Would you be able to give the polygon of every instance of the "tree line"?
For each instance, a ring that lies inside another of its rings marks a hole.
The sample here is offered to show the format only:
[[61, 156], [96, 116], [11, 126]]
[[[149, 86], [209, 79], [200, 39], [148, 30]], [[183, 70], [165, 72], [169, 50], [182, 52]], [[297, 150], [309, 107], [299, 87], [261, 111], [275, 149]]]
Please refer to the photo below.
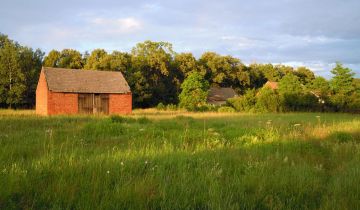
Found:
[[[75, 49], [52, 50], [45, 56], [44, 52], [39, 49], [33, 50], [10, 39], [5, 35], [0, 35], [0, 107], [33, 107], [35, 102], [35, 91], [41, 66], [78, 69], [119, 71], [123, 73], [131, 88], [133, 96], [134, 107], [153, 107], [159, 104], [179, 104], [186, 106], [178, 98], [185, 100], [187, 94], [183, 90], [190, 91], [192, 89], [181, 87], [186, 79], [194, 81], [192, 74], [196, 74], [195, 78], [206, 81], [207, 85], [201, 87], [217, 86], [222, 87], [232, 87], [242, 98], [253, 92], [257, 95], [267, 81], [271, 81], [298, 85], [295, 87], [279, 87], [279, 93], [281, 89], [288, 90], [287, 95], [297, 98], [312, 91], [318, 95], [321, 94], [321, 99], [326, 101], [327, 105], [334, 111], [353, 110], [359, 102], [355, 100], [359, 93], [359, 80], [354, 78], [354, 73], [349, 69], [344, 67], [339, 63], [332, 71], [334, 77], [330, 80], [317, 76], [309, 69], [305, 67], [294, 68], [286, 65], [260, 64], [256, 63], [245, 65], [240, 59], [227, 55], [221, 55], [215, 52], [205, 52], [198, 59], [191, 53], [178, 53], [173, 50], [172, 43], [147, 41], [138, 44], [129, 52], [114, 51], [110, 53], [102, 49], [96, 49], [90, 52], [81, 53]], [[292, 108], [286, 110], [298, 110], [298, 105]], [[294, 103], [293, 99], [289, 99], [289, 103]], [[196, 106], [202, 106], [201, 100]], [[200, 98], [204, 98], [203, 93]]]

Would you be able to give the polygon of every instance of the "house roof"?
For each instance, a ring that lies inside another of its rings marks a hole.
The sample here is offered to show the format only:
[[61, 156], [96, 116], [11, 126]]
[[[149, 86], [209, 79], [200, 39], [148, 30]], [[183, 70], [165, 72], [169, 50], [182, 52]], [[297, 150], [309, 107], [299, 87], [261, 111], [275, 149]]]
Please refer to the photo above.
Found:
[[225, 103], [227, 99], [235, 97], [237, 95], [235, 91], [231, 88], [213, 87], [211, 87], [209, 91], [207, 101], [211, 104], [221, 104]]
[[275, 82], [267, 81], [264, 86], [267, 86], [274, 90], [278, 89], [278, 82]]
[[128, 84], [123, 76], [121, 72], [107, 71], [85, 70], [80, 70], [59, 68], [55, 68], [43, 67], [42, 71], [43, 70], [47, 84], [49, 90], [56, 92], [65, 92], [88, 93], [131, 93], [130, 88]]

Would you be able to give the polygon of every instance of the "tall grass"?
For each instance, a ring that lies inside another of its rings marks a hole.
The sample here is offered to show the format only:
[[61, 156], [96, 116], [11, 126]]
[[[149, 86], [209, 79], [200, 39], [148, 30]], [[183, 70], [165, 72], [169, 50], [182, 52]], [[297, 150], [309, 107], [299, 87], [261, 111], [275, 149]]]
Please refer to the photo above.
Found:
[[0, 112], [0, 209], [198, 209], [360, 209], [360, 124], [360, 116], [344, 114], [293, 113], [289, 114], [222, 114], [208, 113], [196, 114], [177, 112], [155, 114], [151, 111], [138, 111], [130, 117], [110, 116], [76, 116], [38, 117], [32, 114]]

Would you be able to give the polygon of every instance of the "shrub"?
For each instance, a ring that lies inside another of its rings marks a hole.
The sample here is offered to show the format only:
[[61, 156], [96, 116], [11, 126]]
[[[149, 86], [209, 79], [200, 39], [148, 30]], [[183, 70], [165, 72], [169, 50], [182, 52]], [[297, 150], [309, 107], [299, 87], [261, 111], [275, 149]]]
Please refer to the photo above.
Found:
[[222, 106], [224, 107], [220, 107], [218, 110], [218, 112], [227, 113], [231, 113], [235, 112], [235, 109], [232, 107], [226, 106]]
[[159, 104], [158, 102], [158, 105], [156, 107], [157, 110], [165, 110], [166, 108], [164, 104], [160, 102]]
[[320, 107], [319, 100], [314, 94], [308, 93], [306, 94], [302, 94], [299, 99], [298, 102], [299, 102], [297, 111], [298, 110], [307, 111], [315, 111], [319, 110]]
[[256, 103], [255, 90], [253, 89], [249, 89], [251, 90], [247, 90], [245, 94], [242, 96], [229, 99], [228, 99], [227, 103], [234, 108], [235, 108], [236, 111], [243, 111], [248, 112], [254, 109], [254, 107]]
[[259, 112], [279, 112], [281, 108], [280, 106], [280, 102], [279, 97], [273, 90], [268, 87], [263, 87], [258, 93], [256, 99], [255, 110]]
[[196, 72], [194, 72], [189, 75], [184, 81], [181, 86], [182, 91], [179, 96], [180, 104], [180, 106], [188, 110], [188, 111], [192, 111], [196, 110], [196, 108], [206, 103], [206, 101], [208, 93], [209, 85], [202, 75]]
[[210, 104], [204, 104], [202, 105], [197, 107], [195, 111], [203, 112], [212, 111], [217, 111], [218, 107], [214, 105]]

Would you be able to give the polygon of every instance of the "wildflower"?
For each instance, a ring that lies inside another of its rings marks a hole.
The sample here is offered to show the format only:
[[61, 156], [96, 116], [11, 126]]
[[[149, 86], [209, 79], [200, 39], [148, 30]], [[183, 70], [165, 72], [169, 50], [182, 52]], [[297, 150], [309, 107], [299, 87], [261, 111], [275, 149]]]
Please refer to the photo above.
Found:
[[111, 172], [108, 170], [107, 173], [108, 174]]
[[148, 164], [148, 161], [146, 159], [145, 164]]
[[123, 167], [124, 163], [121, 161], [120, 165], [121, 164]]

